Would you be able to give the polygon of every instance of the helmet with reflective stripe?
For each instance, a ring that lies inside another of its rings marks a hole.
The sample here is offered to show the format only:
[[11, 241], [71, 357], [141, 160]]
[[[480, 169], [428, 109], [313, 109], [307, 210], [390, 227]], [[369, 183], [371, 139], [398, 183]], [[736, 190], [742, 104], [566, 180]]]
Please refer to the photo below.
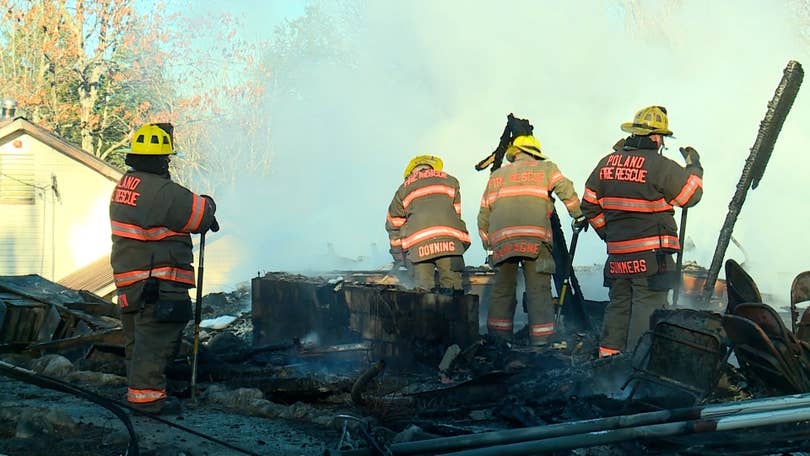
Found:
[[441, 171], [443, 167], [443, 162], [439, 157], [430, 155], [420, 155], [411, 159], [405, 169], [403, 178], [407, 178], [416, 167], [424, 165], [429, 166], [433, 169], [437, 171]]
[[140, 127], [135, 133], [133, 137], [130, 154], [138, 155], [169, 155], [174, 153], [172, 137], [172, 125], [167, 123], [165, 124], [146, 124]]
[[505, 158], [510, 162], [514, 161], [518, 152], [523, 152], [540, 159], [547, 159], [548, 157], [542, 152], [541, 145], [535, 137], [531, 135], [526, 135], [524, 136], [517, 136], [512, 143], [507, 149], [505, 153]]
[[621, 123], [621, 130], [636, 135], [645, 136], [653, 134], [658, 134], [666, 136], [670, 136], [674, 133], [668, 129], [668, 120], [666, 108], [659, 106], [649, 106], [640, 110], [635, 114], [633, 122]]

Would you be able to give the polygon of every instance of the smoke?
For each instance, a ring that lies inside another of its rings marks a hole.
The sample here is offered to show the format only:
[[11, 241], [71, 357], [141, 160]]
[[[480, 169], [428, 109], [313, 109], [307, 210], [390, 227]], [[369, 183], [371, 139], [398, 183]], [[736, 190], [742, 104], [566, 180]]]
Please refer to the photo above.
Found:
[[[544, 149], [581, 192], [592, 168], [622, 134], [618, 127], [643, 105], [666, 105], [676, 138], [668, 141], [666, 155], [681, 162], [677, 147], [691, 145], [700, 151], [705, 170], [703, 202], [689, 212], [687, 235], [696, 245], [685, 257], [707, 267], [743, 165], [786, 62], [792, 58], [808, 65], [807, 49], [793, 3], [761, 0], [660, 2], [629, 10], [619, 1], [559, 2], [518, 1], [503, 3], [459, 1], [353, 2], [350, 7], [317, 9], [333, 21], [313, 21], [330, 30], [313, 28], [298, 42], [330, 41], [285, 57], [283, 67], [276, 68], [262, 113], [269, 121], [273, 170], [268, 177], [247, 179], [218, 197], [222, 222], [245, 246], [246, 256], [232, 272], [234, 282], [254, 274], [256, 270], [318, 270], [379, 267], [390, 261], [384, 223], [386, 209], [411, 156], [427, 153], [442, 156], [446, 170], [460, 179], [464, 218], [475, 241], [464, 257], [468, 265], [481, 265], [485, 256], [476, 235], [478, 204], [488, 176], [472, 167], [494, 148], [509, 112], [531, 120]], [[810, 164], [806, 126], [809, 116], [807, 87], [801, 91], [783, 129], [760, 188], [750, 193], [733, 233], [750, 255], [745, 265], [764, 291], [785, 299], [793, 275], [810, 268], [805, 230], [810, 209], [803, 186]], [[605, 246], [591, 231], [580, 238], [575, 265], [590, 265], [605, 261]], [[728, 256], [742, 260], [741, 252], [731, 245]], [[560, 203], [564, 225], [569, 219]]]

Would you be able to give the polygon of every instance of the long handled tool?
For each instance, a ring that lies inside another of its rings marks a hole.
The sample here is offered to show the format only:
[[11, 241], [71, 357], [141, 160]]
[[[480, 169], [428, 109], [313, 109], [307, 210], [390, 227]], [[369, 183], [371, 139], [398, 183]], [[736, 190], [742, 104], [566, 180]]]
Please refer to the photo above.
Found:
[[205, 233], [207, 232], [203, 231], [200, 236], [199, 253], [199, 259], [198, 272], [194, 318], [193, 360], [192, 361], [191, 392], [192, 401], [196, 401], [196, 383], [200, 334], [201, 308], [203, 292]]
[[677, 306], [682, 282], [682, 272], [683, 252], [685, 240], [687, 217], [688, 209], [684, 207], [685, 208], [681, 208], [681, 217], [679, 231], [679, 241], [681, 245], [676, 258], [676, 271], [677, 277], [673, 292], [673, 298], [672, 305], [673, 307]]
[[579, 236], [580, 230], [574, 228], [573, 232], [564, 277], [564, 279], [557, 305], [555, 310], [554, 325], [556, 329], [561, 312], [563, 306], [570, 287], [570, 280], [573, 261]]

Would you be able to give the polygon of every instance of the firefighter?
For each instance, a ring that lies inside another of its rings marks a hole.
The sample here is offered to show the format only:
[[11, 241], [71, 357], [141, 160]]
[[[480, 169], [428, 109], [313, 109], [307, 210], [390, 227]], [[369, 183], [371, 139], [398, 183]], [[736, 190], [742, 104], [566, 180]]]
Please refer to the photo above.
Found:
[[605, 311], [599, 351], [599, 357], [610, 356], [634, 348], [639, 338], [649, 327], [649, 320], [655, 309], [665, 307], [668, 291], [678, 279], [672, 255], [680, 249], [673, 206], [690, 207], [698, 203], [702, 195], [702, 169], [697, 151], [692, 146], [681, 149], [686, 162], [685, 168], [663, 155], [664, 137], [673, 135], [669, 128], [666, 108], [659, 106], [649, 106], [638, 111], [632, 122], [623, 123], [620, 128], [631, 135], [616, 144], [613, 152], [602, 158], [587, 180], [581, 208], [597, 233], [606, 243], [608, 256], [604, 269], [605, 285], [609, 287], [610, 302]]
[[556, 270], [551, 251], [552, 241], [550, 215], [553, 209], [552, 191], [563, 201], [573, 220], [572, 226], [579, 231], [587, 222], [580, 209], [579, 199], [572, 183], [542, 151], [540, 143], [533, 135], [516, 136], [505, 152], [505, 158], [512, 163], [498, 169], [491, 174], [482, 198], [478, 218], [479, 233], [485, 249], [491, 253], [491, 263], [496, 269], [495, 282], [490, 296], [487, 320], [488, 333], [500, 339], [511, 340], [513, 333], [513, 321], [516, 305], [516, 283], [518, 270], [521, 265], [526, 287], [530, 342], [534, 346], [545, 346], [555, 331], [551, 291], [551, 275]]
[[112, 242], [111, 260], [123, 324], [128, 387], [127, 398], [129, 406], [151, 413], [170, 413], [179, 411], [179, 401], [175, 398], [167, 399], [165, 369], [170, 359], [176, 354], [183, 329], [192, 316], [192, 305], [188, 291], [195, 286], [191, 233], [202, 233], [210, 228], [218, 229], [214, 215], [216, 207], [211, 197], [194, 193], [172, 181], [169, 172], [170, 155], [174, 154], [172, 124], [145, 124], [135, 132], [130, 150], [124, 161], [130, 168], [118, 183], [111, 198], [110, 211]]
[[[389, 234], [390, 248], [395, 264], [408, 267], [413, 275], [415, 287], [424, 290], [440, 291], [446, 293], [463, 293], [461, 273], [464, 267], [463, 254], [471, 244], [466, 225], [461, 216], [461, 199], [458, 180], [442, 170], [443, 162], [438, 156], [420, 155], [413, 158], [404, 169], [404, 181], [397, 190], [388, 208], [385, 227]], [[438, 287], [434, 277], [438, 270]]]

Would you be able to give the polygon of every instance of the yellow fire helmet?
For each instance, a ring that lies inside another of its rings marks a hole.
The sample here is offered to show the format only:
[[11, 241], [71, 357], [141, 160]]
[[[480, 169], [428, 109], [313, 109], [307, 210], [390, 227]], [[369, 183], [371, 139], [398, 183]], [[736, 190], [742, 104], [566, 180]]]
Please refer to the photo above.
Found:
[[431, 155], [420, 155], [411, 159], [405, 169], [403, 178], [407, 178], [416, 167], [422, 165], [426, 165], [437, 171], [441, 171], [443, 167], [443, 162], [439, 157]]
[[646, 136], [653, 134], [660, 134], [666, 136], [672, 136], [673, 132], [668, 129], [668, 120], [666, 108], [661, 106], [649, 106], [640, 110], [635, 114], [633, 122], [621, 123], [621, 130], [636, 135]]
[[171, 124], [145, 124], [138, 129], [134, 134], [130, 153], [138, 155], [169, 155], [174, 154], [171, 132], [172, 129]]
[[524, 152], [537, 158], [542, 159], [546, 159], [548, 158], [542, 151], [540, 142], [532, 135], [526, 135], [524, 136], [517, 136], [512, 143], [507, 149], [505, 153], [505, 157], [508, 161], [513, 162], [518, 152]]

